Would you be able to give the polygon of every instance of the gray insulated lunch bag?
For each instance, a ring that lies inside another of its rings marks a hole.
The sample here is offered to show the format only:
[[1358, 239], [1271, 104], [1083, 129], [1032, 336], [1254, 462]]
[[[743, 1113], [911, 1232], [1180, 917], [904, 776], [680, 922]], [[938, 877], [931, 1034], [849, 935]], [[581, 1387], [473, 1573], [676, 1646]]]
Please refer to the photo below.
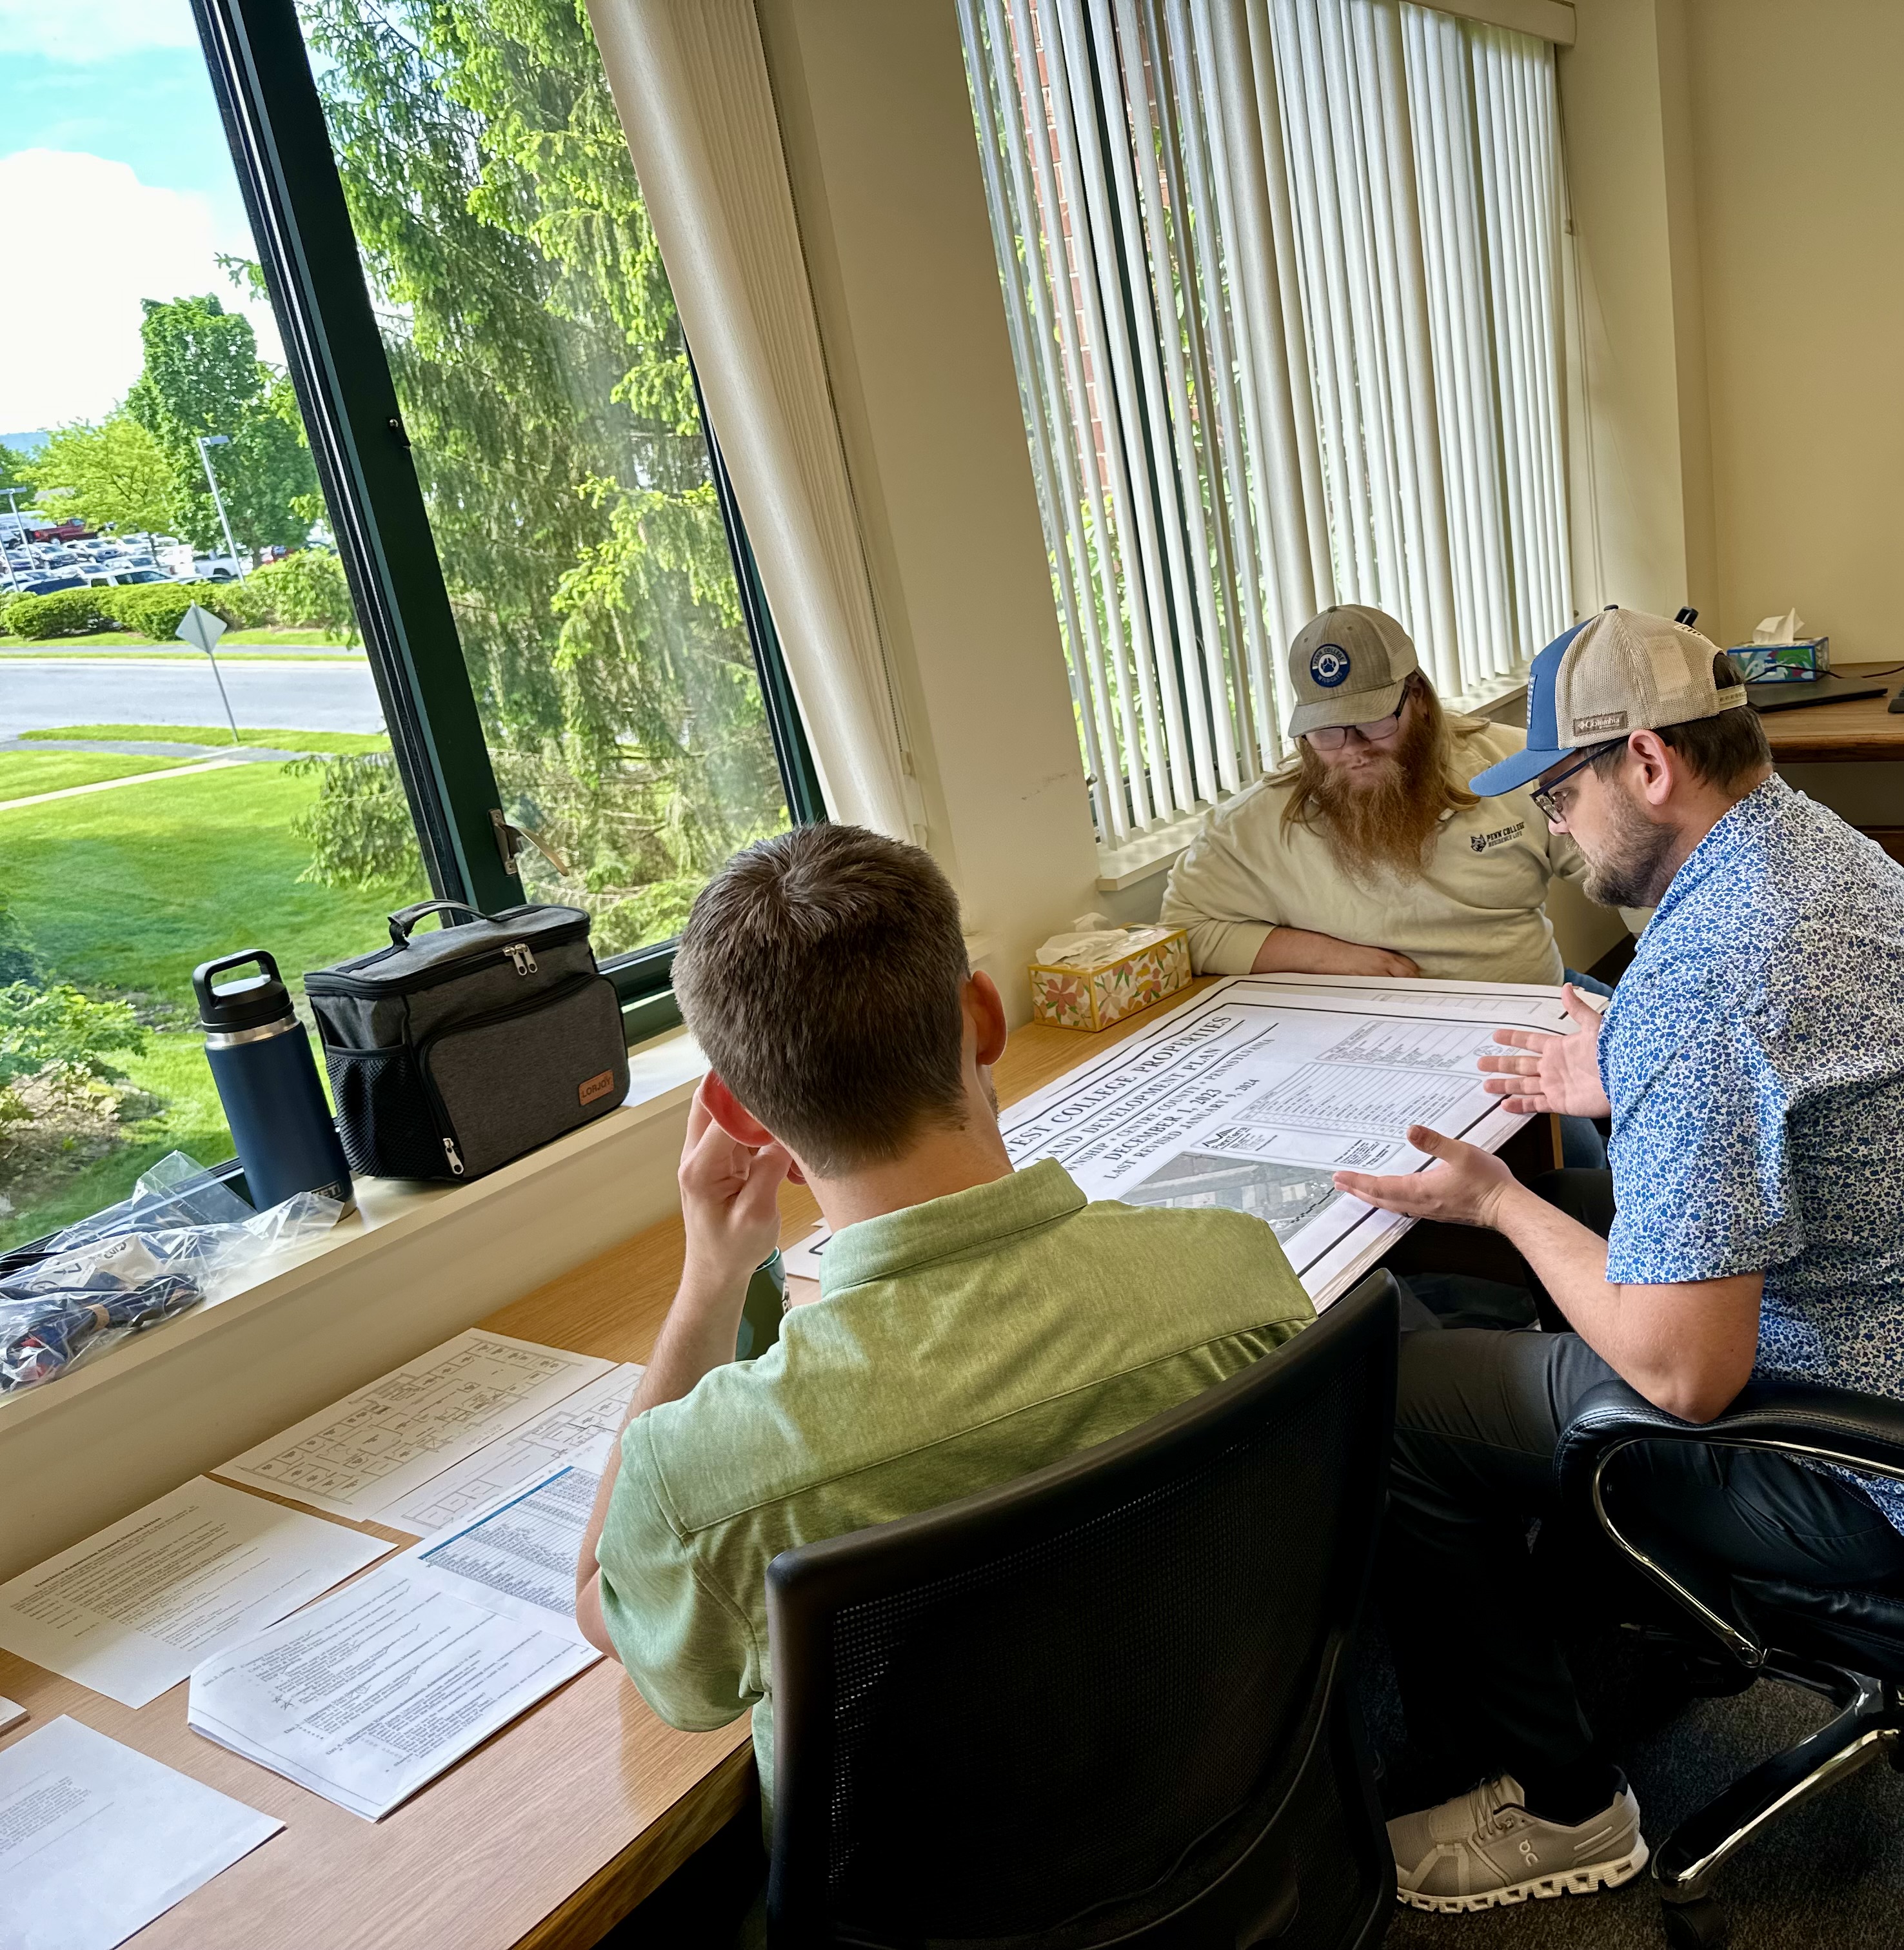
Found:
[[[305, 975], [304, 989], [319, 1028], [344, 1151], [354, 1174], [458, 1179], [486, 1173], [615, 1107], [626, 1095], [628, 1074], [619, 998], [594, 961], [586, 911], [568, 906], [524, 905], [488, 917], [456, 902], [432, 901], [390, 915], [391, 945]], [[413, 936], [414, 924], [428, 914], [468, 915], [467, 923]]]

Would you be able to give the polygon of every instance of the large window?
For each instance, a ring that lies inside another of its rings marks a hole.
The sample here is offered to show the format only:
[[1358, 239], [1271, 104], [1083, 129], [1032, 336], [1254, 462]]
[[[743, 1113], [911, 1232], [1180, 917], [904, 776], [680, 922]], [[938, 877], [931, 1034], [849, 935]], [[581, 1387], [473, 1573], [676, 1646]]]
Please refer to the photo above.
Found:
[[[124, 34], [83, 33], [53, 8], [4, 27], [10, 259], [20, 269], [0, 319], [0, 1248], [120, 1197], [142, 1168], [174, 1148], [211, 1165], [232, 1152], [193, 1021], [189, 976], [200, 961], [258, 945], [294, 976], [377, 943], [387, 909], [434, 893], [490, 910], [529, 899], [584, 905], [634, 1035], [670, 1020], [670, 944], [699, 886], [737, 846], [821, 811], [806, 746], [592, 39], [572, 0], [153, 0], [114, 14]], [[215, 663], [173, 636], [195, 597], [229, 625]], [[76, 259], [75, 204], [91, 212]]]
[[1376, 604], [1405, 623], [1444, 695], [1472, 703], [1500, 693], [1569, 618], [1558, 301], [1561, 184], [1552, 52], [1543, 42], [1394, 0], [958, 0], [988, 192], [1079, 726], [1102, 839], [1111, 846], [1158, 833], [1248, 783], [1285, 753], [1283, 647], [1314, 612], [1336, 601]]

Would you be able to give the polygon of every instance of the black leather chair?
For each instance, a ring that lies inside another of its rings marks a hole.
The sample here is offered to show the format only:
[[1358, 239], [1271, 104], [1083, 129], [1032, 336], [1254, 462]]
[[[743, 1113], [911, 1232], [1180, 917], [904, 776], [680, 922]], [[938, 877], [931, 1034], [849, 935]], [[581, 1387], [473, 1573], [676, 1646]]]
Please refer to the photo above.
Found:
[[1621, 1382], [1606, 1382], [1586, 1396], [1561, 1439], [1557, 1459], [1563, 1496], [1572, 1511], [1588, 1510], [1615, 1546], [1699, 1628], [1694, 1640], [1722, 1669], [1708, 1690], [1733, 1691], [1769, 1675], [1819, 1693], [1838, 1707], [1837, 1716], [1805, 1740], [1754, 1768], [1678, 1827], [1655, 1851], [1653, 1861], [1669, 1940], [1682, 1950], [1714, 1950], [1725, 1942], [1725, 1917], [1709, 1893], [1712, 1879], [1728, 1858], [1775, 1816], [1881, 1757], [1904, 1768], [1904, 1590], [1827, 1589], [1744, 1574], [1717, 1557], [1645, 1540], [1644, 1507], [1634, 1491], [1622, 1495], [1619, 1457], [1634, 1445], [1662, 1441], [1722, 1445], [1845, 1464], [1868, 1475], [1904, 1480], [1904, 1404], [1845, 1391], [1793, 1382], [1753, 1384], [1713, 1422], [1691, 1425], [1662, 1413]]
[[1086, 1950], [1105, 1945], [1208, 1950], [1344, 1950], [1378, 1942], [1392, 1914], [1395, 1880], [1349, 1687], [1349, 1650], [1364, 1600], [1383, 1503], [1394, 1410], [1398, 1294], [1387, 1273], [1373, 1275], [1276, 1353], [1176, 1409], [1037, 1472], [924, 1513], [783, 1553], [769, 1567], [768, 1593], [777, 1750], [768, 1928], [775, 1949], [849, 1945], [908, 1950]]

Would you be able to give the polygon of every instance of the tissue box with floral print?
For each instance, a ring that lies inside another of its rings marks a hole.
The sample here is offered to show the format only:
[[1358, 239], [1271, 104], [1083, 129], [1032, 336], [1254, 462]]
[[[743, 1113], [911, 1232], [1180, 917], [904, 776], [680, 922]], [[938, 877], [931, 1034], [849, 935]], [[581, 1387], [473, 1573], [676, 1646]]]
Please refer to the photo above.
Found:
[[1105, 930], [1047, 941], [1030, 970], [1035, 1020], [1065, 1027], [1096, 1032], [1185, 988], [1192, 979], [1186, 933], [1183, 930], [1153, 926]]

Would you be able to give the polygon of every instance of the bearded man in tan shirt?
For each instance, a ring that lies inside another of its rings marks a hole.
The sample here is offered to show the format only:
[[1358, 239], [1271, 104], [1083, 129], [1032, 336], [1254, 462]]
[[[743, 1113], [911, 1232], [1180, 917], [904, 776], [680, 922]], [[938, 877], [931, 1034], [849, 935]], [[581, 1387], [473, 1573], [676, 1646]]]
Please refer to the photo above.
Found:
[[1524, 791], [1482, 798], [1464, 781], [1522, 748], [1519, 730], [1444, 712], [1401, 625], [1373, 608], [1346, 605], [1323, 612], [1295, 638], [1288, 662], [1296, 704], [1288, 729], [1299, 746], [1297, 761], [1214, 811], [1171, 875], [1160, 917], [1186, 930], [1198, 974], [1286, 972], [1559, 983], [1563, 963], [1544, 908], [1553, 877], [1578, 878], [1585, 867], [1571, 839], [1550, 832]]

